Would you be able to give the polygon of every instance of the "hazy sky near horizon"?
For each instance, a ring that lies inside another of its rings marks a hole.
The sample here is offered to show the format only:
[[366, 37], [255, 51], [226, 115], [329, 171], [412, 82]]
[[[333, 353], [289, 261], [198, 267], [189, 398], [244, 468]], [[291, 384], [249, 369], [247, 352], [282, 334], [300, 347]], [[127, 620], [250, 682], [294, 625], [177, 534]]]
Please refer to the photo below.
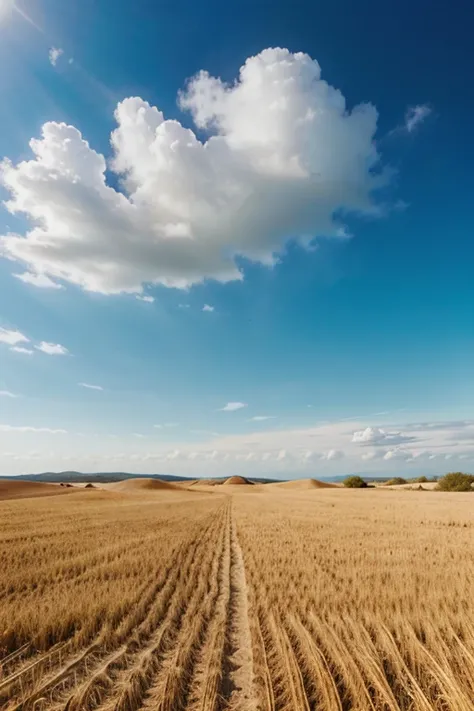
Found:
[[445, 9], [425, 0], [387, 4], [339, 0], [268, 2], [162, 2], [117, 0], [113, 10], [92, 0], [0, 0], [0, 447], [0, 474], [69, 469], [212, 476], [236, 473], [287, 477], [332, 475], [360, 471], [379, 473], [474, 470], [474, 307], [472, 197], [472, 93], [468, 89], [474, 63], [471, 35], [474, 7], [462, 0]]

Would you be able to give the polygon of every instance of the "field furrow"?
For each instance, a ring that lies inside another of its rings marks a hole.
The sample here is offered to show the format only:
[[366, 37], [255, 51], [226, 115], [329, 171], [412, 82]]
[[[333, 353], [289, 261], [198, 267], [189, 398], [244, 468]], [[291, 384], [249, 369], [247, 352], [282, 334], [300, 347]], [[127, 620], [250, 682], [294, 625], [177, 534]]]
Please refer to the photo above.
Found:
[[[10, 703], [9, 708], [26, 711], [41, 699], [42, 706], [49, 708], [65, 706], [59, 699], [69, 697], [69, 706], [83, 708], [76, 700], [84, 694], [87, 699], [98, 698], [97, 689], [109, 686], [106, 677], [124, 666], [131, 656], [137, 656], [136, 648], [140, 649], [161, 621], [180, 582], [189, 570], [194, 568], [200, 563], [195, 551], [202, 540], [202, 550], [206, 552], [206, 543], [212, 538], [216, 523], [214, 516], [207, 525], [194, 531], [191, 540], [180, 544], [176, 557], [167, 562], [160, 576], [144, 595], [140, 589], [135, 607], [128, 608], [124, 615], [117, 616], [116, 625], [113, 629], [102, 629], [94, 642], [78, 653], [71, 655], [67, 654], [67, 644], [56, 651], [48, 669], [43, 665], [53, 656], [47, 653], [17, 673], [16, 678], [5, 687]], [[14, 703], [15, 689], [19, 695], [19, 700]]]
[[189, 599], [189, 604], [184, 605], [179, 622], [179, 630], [169, 644], [161, 666], [144, 700], [143, 709], [153, 709], [159, 711], [179, 711], [187, 707], [193, 681], [197, 674], [197, 670], [204, 643], [208, 649], [207, 633], [212, 616], [219, 615], [219, 596], [225, 593], [225, 589], [228, 585], [229, 539], [229, 506], [226, 505], [219, 538], [214, 545], [214, 554], [206, 569], [202, 569], [194, 594]]
[[76, 687], [65, 703], [59, 703], [58, 708], [66, 708], [70, 711], [79, 711], [84, 708], [91, 709], [101, 705], [108, 707], [115, 702], [109, 699], [109, 694], [116, 697], [117, 703], [127, 708], [127, 690], [133, 690], [139, 681], [156, 662], [158, 655], [175, 620], [173, 616], [183, 603], [183, 598], [190, 594], [214, 536], [217, 523], [213, 520], [201, 533], [181, 549], [181, 554], [175, 562], [162, 588], [150, 607], [146, 616], [139, 625], [126, 631], [122, 628], [120, 637], [128, 640], [120, 656], [111, 655], [110, 661], [102, 662], [82, 684]]

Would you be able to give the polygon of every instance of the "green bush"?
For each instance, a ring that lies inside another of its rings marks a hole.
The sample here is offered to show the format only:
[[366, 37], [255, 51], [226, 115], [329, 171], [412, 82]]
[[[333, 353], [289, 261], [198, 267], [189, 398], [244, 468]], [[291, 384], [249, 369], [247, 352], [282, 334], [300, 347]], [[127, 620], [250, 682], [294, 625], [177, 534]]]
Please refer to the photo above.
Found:
[[357, 476], [353, 475], [355, 476], [350, 476], [345, 479], [343, 483], [345, 487], [352, 488], [367, 488], [367, 483], [359, 476]]
[[413, 480], [413, 483], [426, 483], [429, 481], [427, 477], [425, 476], [421, 476], [416, 478]]
[[407, 483], [407, 482], [404, 478], [400, 477], [395, 477], [383, 483], [387, 486], [394, 485], [402, 485]]
[[474, 475], [467, 474], [459, 472], [451, 472], [442, 477], [439, 481], [437, 488], [443, 491], [455, 491], [459, 492], [472, 491], [474, 490]]

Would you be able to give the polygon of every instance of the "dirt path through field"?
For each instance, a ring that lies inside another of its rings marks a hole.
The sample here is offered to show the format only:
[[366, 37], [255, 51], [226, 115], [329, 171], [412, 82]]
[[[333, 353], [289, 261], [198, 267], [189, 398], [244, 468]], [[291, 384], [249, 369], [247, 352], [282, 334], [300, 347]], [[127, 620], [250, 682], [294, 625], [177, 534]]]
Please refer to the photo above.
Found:
[[253, 683], [253, 666], [251, 638], [248, 612], [247, 589], [245, 567], [234, 518], [231, 512], [230, 524], [230, 554], [229, 577], [230, 590], [227, 617], [225, 660], [223, 671], [223, 690], [228, 701], [228, 707], [232, 709], [250, 709], [254, 708], [252, 687]]

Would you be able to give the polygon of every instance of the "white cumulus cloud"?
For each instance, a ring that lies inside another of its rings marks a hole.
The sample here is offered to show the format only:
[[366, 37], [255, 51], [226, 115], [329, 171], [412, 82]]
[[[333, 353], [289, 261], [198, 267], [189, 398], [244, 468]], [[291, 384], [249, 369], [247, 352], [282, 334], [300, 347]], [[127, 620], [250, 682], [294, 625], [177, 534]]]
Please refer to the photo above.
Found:
[[358, 444], [369, 445], [394, 445], [414, 441], [417, 437], [403, 435], [401, 432], [388, 432], [381, 428], [368, 427], [363, 430], [354, 431], [351, 442]]
[[52, 66], [56, 66], [58, 59], [62, 56], [64, 52], [62, 48], [51, 47], [49, 51], [49, 60]]
[[24, 335], [24, 334], [17, 330], [10, 330], [0, 327], [0, 342], [4, 343], [8, 345], [15, 346], [20, 343], [25, 343], [29, 342], [29, 338]]
[[290, 238], [306, 246], [316, 237], [340, 239], [346, 232], [341, 221], [344, 213], [373, 213], [376, 206], [374, 191], [387, 183], [387, 172], [380, 169], [380, 159], [374, 139], [377, 126], [377, 110], [369, 103], [349, 108], [343, 95], [321, 78], [321, 66], [307, 55], [278, 48], [265, 50], [245, 62], [236, 81], [230, 85], [201, 71], [180, 95], [180, 106], [191, 113], [196, 127], [211, 134], [204, 142], [176, 120], [166, 120], [161, 111], [138, 97], [124, 99], [115, 110], [117, 126], [111, 137], [113, 154], [109, 164], [124, 192], [106, 183], [106, 158], [95, 151], [75, 127], [53, 121], [43, 125], [41, 137], [30, 142], [34, 158], [14, 164], [6, 159], [2, 166], [2, 182], [11, 195], [6, 204], [8, 211], [23, 214], [32, 226], [26, 234], [9, 233], [0, 238], [0, 253], [27, 266], [30, 272], [70, 282], [88, 290], [110, 294], [121, 292], [142, 293], [143, 284], [152, 283], [184, 288], [211, 278], [224, 282], [243, 278], [235, 260], [240, 256], [268, 266], [274, 264]]
[[69, 353], [68, 349], [60, 344], [49, 343], [42, 340], [39, 345], [35, 345], [35, 349], [36, 349], [48, 355], [68, 355]]
[[205, 303], [201, 311], [208, 312], [214, 312], [215, 308], [216, 307], [206, 304]]
[[247, 403], [237, 402], [228, 402], [224, 407], [220, 408], [219, 412], [220, 411], [225, 412], [233, 412], [241, 409], [247, 407]]

